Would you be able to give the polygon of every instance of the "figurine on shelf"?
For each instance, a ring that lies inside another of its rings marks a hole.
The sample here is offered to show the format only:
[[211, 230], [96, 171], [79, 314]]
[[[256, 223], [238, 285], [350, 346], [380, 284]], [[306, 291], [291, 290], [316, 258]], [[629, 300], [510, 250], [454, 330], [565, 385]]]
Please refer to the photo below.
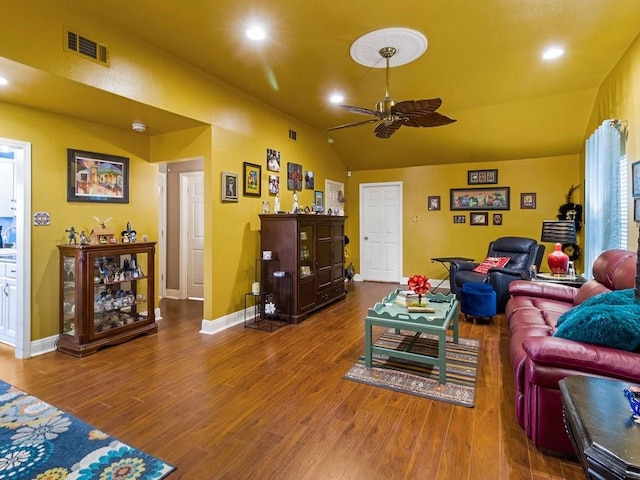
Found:
[[77, 244], [76, 233], [75, 229], [72, 225], [69, 229], [65, 230], [68, 234], [69, 245], [73, 244], [75, 245]]
[[298, 213], [299, 207], [298, 199], [298, 195], [297, 191], [294, 190], [293, 193], [293, 204], [291, 213]]
[[126, 230], [121, 232], [122, 242], [123, 243], [135, 243], [136, 241], [137, 232], [131, 228], [131, 226], [130, 222], [127, 222], [127, 228]]
[[279, 213], [280, 209], [280, 205], [279, 194], [276, 194], [274, 201], [274, 213]]
[[98, 217], [94, 216], [93, 218], [99, 223], [101, 229], [103, 229], [107, 228], [106, 225], [111, 219], [113, 217], [110, 217], [103, 221], [101, 221]]
[[80, 245], [86, 245], [88, 244], [88, 240], [84, 230], [82, 230], [80, 234]]

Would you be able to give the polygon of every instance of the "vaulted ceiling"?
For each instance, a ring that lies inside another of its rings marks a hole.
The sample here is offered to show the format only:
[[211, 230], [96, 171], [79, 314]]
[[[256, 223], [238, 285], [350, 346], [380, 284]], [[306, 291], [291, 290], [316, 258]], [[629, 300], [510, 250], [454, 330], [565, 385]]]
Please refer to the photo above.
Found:
[[[371, 108], [385, 95], [385, 69], [366, 67], [354, 62], [348, 53], [352, 43], [366, 32], [389, 27], [407, 27], [426, 35], [429, 47], [416, 61], [390, 69], [390, 94], [396, 101], [442, 97], [440, 112], [458, 120], [454, 124], [433, 128], [402, 128], [387, 140], [374, 137], [372, 124], [325, 133], [332, 147], [350, 170], [446, 163], [493, 161], [580, 153], [598, 87], [640, 32], [640, 0], [435, 0], [431, 1], [329, 0], [182, 0], [178, 2], [150, 0], [71, 0], [74, 5], [209, 73], [271, 106], [322, 131], [333, 126], [367, 119], [329, 104], [328, 95], [337, 89], [345, 95], [344, 103]], [[244, 32], [251, 21], [260, 21], [267, 29], [267, 37], [261, 45], [249, 42]], [[565, 55], [548, 63], [541, 59], [542, 50], [554, 44], [564, 47]]]

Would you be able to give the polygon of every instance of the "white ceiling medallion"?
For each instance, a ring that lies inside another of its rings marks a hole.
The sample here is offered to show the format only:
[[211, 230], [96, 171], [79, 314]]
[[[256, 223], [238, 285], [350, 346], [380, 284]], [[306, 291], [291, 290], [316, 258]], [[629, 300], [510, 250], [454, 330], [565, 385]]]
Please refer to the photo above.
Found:
[[397, 51], [389, 60], [389, 66], [392, 67], [403, 65], [411, 62], [418, 58], [426, 51], [428, 43], [426, 37], [418, 31], [406, 28], [396, 27], [377, 30], [367, 33], [355, 40], [350, 49], [350, 54], [353, 60], [362, 65], [375, 68], [386, 68], [385, 58], [381, 57], [380, 50], [386, 47], [394, 47]]

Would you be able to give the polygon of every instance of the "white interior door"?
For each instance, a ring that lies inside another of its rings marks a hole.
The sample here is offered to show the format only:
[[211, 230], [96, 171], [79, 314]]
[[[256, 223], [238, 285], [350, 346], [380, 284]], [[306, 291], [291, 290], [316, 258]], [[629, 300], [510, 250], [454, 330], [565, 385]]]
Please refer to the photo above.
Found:
[[182, 257], [180, 262], [182, 266], [181, 281], [181, 290], [186, 290], [186, 298], [203, 299], [204, 295], [204, 172], [189, 172], [181, 174], [181, 201], [182, 209], [181, 222], [183, 222], [181, 240], [181, 249]]
[[390, 282], [400, 282], [402, 275], [402, 194], [402, 182], [397, 182], [386, 183], [360, 184], [360, 243], [361, 247], [360, 270], [363, 280]]

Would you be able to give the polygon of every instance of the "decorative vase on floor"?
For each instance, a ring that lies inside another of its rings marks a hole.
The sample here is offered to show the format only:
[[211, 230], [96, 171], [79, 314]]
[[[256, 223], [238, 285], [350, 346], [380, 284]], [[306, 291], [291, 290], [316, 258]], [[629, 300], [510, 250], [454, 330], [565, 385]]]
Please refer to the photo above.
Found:
[[549, 268], [552, 273], [556, 275], [562, 275], [566, 274], [568, 266], [569, 258], [567, 254], [562, 251], [562, 245], [556, 242], [554, 251], [549, 254], [547, 258]]

